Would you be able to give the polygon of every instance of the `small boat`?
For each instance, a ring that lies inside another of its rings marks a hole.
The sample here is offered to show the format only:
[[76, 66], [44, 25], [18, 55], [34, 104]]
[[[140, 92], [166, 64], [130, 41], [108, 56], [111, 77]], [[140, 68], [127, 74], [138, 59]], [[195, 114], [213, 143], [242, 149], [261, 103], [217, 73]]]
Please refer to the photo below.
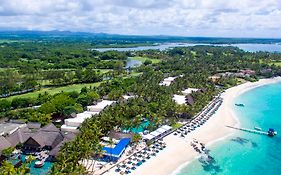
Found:
[[34, 165], [35, 168], [39, 168], [43, 167], [44, 163], [44, 161], [36, 161]]
[[241, 103], [236, 103], [235, 105], [240, 107], [244, 107], [245, 105]]
[[260, 131], [263, 129], [259, 127], [254, 127], [255, 130]]

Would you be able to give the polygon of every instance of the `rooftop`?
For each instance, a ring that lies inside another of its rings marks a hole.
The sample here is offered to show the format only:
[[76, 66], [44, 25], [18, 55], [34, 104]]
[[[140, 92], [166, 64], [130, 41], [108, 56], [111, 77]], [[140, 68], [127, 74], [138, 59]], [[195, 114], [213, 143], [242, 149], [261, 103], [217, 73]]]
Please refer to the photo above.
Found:
[[113, 148], [107, 147], [103, 147], [103, 149], [105, 152], [105, 154], [110, 155], [117, 157], [119, 157], [122, 153], [128, 144], [130, 143], [131, 139], [129, 138], [124, 138], [120, 140], [117, 145]]
[[2, 136], [8, 134], [8, 135], [13, 133], [14, 132], [18, 129], [27, 125], [25, 124], [9, 123], [1, 123], [0, 126], [0, 135]]
[[181, 105], [186, 104], [186, 99], [184, 95], [175, 95], [177, 94], [173, 95], [173, 99], [177, 104]]
[[199, 89], [193, 88], [188, 88], [183, 91], [181, 92], [185, 95], [187, 95], [192, 93], [195, 92], [199, 91]]

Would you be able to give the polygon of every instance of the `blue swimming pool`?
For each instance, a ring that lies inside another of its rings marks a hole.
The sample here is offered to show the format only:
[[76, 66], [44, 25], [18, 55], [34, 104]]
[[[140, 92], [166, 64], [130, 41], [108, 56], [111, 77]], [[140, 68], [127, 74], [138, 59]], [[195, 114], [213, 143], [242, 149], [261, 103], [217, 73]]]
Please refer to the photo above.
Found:
[[150, 123], [150, 121], [145, 121], [141, 123], [142, 124], [137, 127], [133, 128], [126, 129], [129, 130], [131, 132], [136, 133], [140, 133], [145, 131], [149, 125]]
[[[51, 168], [53, 164], [52, 162], [46, 161], [45, 162], [44, 166], [40, 168], [35, 168], [34, 165], [36, 161], [37, 160], [33, 161], [31, 165], [29, 165], [30, 170], [30, 174], [33, 175], [46, 175], [49, 171]], [[22, 160], [24, 161], [26, 156], [28, 155], [22, 155]]]

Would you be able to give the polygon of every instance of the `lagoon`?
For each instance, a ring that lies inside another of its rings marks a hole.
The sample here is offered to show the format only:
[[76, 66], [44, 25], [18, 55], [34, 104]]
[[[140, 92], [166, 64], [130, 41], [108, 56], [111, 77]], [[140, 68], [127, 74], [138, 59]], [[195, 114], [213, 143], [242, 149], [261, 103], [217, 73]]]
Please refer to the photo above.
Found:
[[[281, 119], [280, 115], [281, 113], [281, 84], [272, 84], [260, 87], [246, 92], [236, 98], [233, 102], [233, 107], [242, 127], [253, 129], [256, 126], [261, 127], [264, 131], [271, 127], [279, 130], [279, 135], [272, 138], [271, 137], [238, 131], [233, 135], [223, 141], [211, 146], [211, 155], [215, 158], [215, 162], [211, 165], [205, 166], [197, 160], [195, 160], [180, 170], [176, 175], [204, 175], [208, 174], [227, 175], [241, 175], [239, 174], [248, 175], [273, 175], [280, 174], [281, 170], [281, 135], [280, 137]], [[241, 103], [245, 104], [245, 107], [239, 107], [234, 105], [236, 103]]]
[[205, 44], [207, 43], [202, 44], [198, 43], [199, 44], [189, 43], [166, 43], [157, 45], [149, 46], [133, 47], [125, 48], [97, 48], [93, 50], [99, 50], [97, 51], [103, 52], [111, 50], [122, 51], [134, 51], [151, 50], [149, 49], [157, 50], [161, 50], [159, 51], [165, 50], [170, 48], [181, 47], [185, 47], [201, 45], [205, 45], [224, 46], [232, 46], [237, 47], [245, 51], [252, 52], [262, 51], [271, 52], [276, 52], [281, 53], [281, 44], [257, 44], [253, 43], [245, 44]]

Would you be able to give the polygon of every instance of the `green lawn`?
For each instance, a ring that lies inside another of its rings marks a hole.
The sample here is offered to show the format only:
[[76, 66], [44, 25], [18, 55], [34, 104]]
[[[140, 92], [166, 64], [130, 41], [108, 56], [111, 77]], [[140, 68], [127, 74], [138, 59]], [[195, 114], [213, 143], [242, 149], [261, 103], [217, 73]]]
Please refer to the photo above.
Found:
[[272, 62], [268, 64], [272, 65], [273, 65], [273, 64], [277, 66], [281, 67], [281, 62]]
[[274, 65], [273, 64], [277, 66], [281, 67], [281, 61], [276, 60], [275, 62], [275, 60], [271, 60], [267, 62], [265, 62], [261, 60], [258, 62], [263, 63], [270, 65]]
[[[60, 87], [46, 88], [42, 88], [41, 90], [28, 93], [20, 95], [11, 96], [6, 98], [6, 99], [11, 100], [17, 97], [18, 98], [35, 98], [41, 93], [48, 92], [48, 93], [53, 95], [54, 94], [59, 93], [63, 91], [64, 92], [68, 92], [75, 91], [80, 92], [80, 90], [84, 87], [96, 86], [96, 87], [100, 85], [103, 82], [98, 82], [94, 83], [78, 84], [77, 84]], [[123, 78], [127, 78], [141, 75], [143, 73], [135, 72], [134, 72], [129, 75], [123, 77]]]
[[151, 59], [147, 57], [141, 57], [137, 56], [135, 57], [131, 57], [132, 59], [142, 61], [140, 62], [145, 62], [145, 60], [151, 60], [153, 64], [154, 63], [158, 63], [162, 61], [159, 59]]
[[100, 82], [96, 82], [98, 83], [81, 84], [70, 85], [62, 87], [46, 88], [42, 88], [41, 90], [24, 94], [20, 95], [19, 95], [8, 97], [5, 99], [12, 100], [14, 98], [25, 98], [23, 97], [31, 98], [35, 98], [41, 93], [47, 92], [51, 94], [55, 94], [64, 91], [64, 92], [68, 92], [75, 91], [80, 92], [80, 91], [83, 87], [98, 86], [102, 83]]
[[183, 125], [180, 123], [176, 123], [172, 125], [172, 128], [175, 129], [179, 128]]

